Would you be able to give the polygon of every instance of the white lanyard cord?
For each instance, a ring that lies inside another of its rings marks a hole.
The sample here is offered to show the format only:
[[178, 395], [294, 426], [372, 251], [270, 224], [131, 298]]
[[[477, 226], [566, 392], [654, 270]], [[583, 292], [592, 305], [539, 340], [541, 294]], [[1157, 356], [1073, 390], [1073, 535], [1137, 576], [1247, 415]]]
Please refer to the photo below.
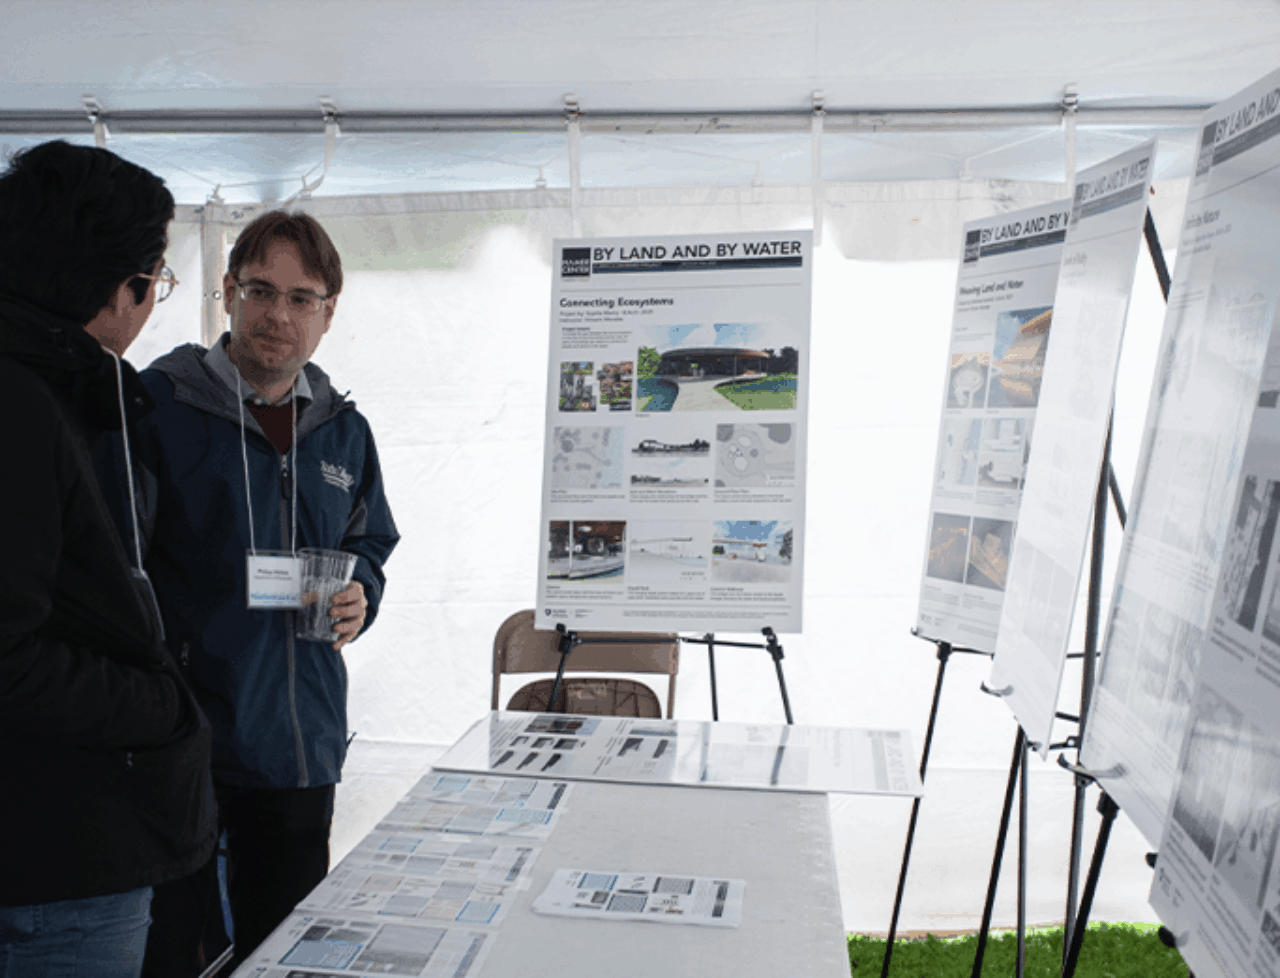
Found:
[[237, 370], [237, 397], [241, 434], [241, 444], [246, 496], [251, 553], [256, 557], [256, 547], [254, 533], [254, 523], [252, 509], [249, 472], [246, 443], [243, 396], [240, 376]]
[[114, 351], [106, 350], [114, 360], [117, 380], [118, 399], [129, 495], [134, 547], [138, 571], [142, 570], [143, 566], [136, 498], [135, 491], [123, 390], [122, 370], [119, 356]]
[[[246, 496], [249, 524], [250, 548], [251, 553], [256, 556], [256, 548], [250, 486], [249, 467], [247, 457], [243, 395], [240, 375], [237, 370], [237, 396], [241, 433], [241, 444]], [[297, 398], [295, 377], [292, 401], [292, 437], [291, 506], [292, 527], [291, 532], [291, 553], [296, 553], [297, 513], [297, 495], [296, 491], [297, 479]]]

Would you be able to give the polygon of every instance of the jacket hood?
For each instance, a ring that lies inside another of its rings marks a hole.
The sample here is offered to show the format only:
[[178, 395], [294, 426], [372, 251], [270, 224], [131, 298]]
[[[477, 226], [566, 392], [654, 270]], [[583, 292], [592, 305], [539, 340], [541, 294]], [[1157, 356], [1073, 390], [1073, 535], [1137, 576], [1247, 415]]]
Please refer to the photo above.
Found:
[[[175, 400], [238, 423], [241, 414], [235, 395], [203, 361], [208, 351], [200, 344], [188, 343], [153, 361], [147, 369], [164, 375], [173, 383]], [[298, 418], [298, 438], [301, 439], [341, 411], [355, 409], [355, 403], [334, 390], [327, 374], [312, 362], [303, 367], [312, 391], [312, 403]], [[245, 414], [246, 426], [262, 433], [252, 415]]]
[[[0, 295], [0, 355], [22, 363], [54, 389], [70, 400], [76, 412], [84, 422], [99, 431], [120, 431], [119, 393], [114, 359], [85, 330], [83, 325], [12, 296]], [[121, 359], [121, 378], [127, 414], [133, 421], [150, 411], [154, 405], [133, 367]]]

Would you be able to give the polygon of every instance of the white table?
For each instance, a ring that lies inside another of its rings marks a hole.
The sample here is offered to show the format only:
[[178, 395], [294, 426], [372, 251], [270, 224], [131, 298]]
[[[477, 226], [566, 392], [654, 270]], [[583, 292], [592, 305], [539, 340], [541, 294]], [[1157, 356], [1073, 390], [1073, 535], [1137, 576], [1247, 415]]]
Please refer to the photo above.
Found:
[[[531, 872], [531, 888], [520, 893], [500, 927], [479, 978], [573, 978], [683, 976], [848, 978], [849, 972], [826, 795], [822, 793], [653, 784], [577, 782], [552, 833]], [[743, 922], [733, 929], [608, 920], [583, 920], [536, 914], [530, 908], [557, 868], [567, 867], [744, 879], [746, 883]], [[260, 972], [247, 965], [236, 972], [236, 978], [247, 978]]]
[[[842, 921], [826, 794], [713, 788], [580, 782], [532, 872], [532, 888], [521, 896], [504, 924], [483, 972], [485, 978], [552, 976], [559, 978], [654, 978], [658, 976], [849, 978], [850, 973]], [[733, 929], [573, 919], [535, 914], [528, 908], [557, 868], [570, 866], [744, 879], [746, 883], [743, 924]]]

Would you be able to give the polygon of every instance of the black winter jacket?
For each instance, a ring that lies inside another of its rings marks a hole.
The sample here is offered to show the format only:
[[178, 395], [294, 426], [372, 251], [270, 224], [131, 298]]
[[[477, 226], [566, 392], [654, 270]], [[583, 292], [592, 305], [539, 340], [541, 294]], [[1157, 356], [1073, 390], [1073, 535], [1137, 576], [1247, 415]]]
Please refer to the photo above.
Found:
[[[80, 326], [0, 296], [0, 409], [4, 463], [0, 473], [0, 785], [0, 906], [17, 906], [110, 894], [180, 878], [208, 861], [215, 841], [209, 727], [162, 642], [151, 612], [136, 589], [126, 554], [94, 478], [89, 449], [103, 431], [120, 428], [114, 362]], [[125, 364], [125, 392], [131, 415], [146, 409], [150, 402], [132, 369]]]

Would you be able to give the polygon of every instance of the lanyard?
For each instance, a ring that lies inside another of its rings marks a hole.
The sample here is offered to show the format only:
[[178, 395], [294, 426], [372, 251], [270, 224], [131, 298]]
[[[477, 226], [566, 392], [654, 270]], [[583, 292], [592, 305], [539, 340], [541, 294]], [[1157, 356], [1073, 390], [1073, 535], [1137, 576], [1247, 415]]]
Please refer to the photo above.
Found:
[[132, 532], [137, 570], [142, 571], [143, 567], [137, 507], [128, 431], [123, 392], [122, 370], [119, 357], [114, 351], [105, 350], [114, 359], [117, 382], [118, 399], [130, 502], [130, 514], [132, 518]]
[[[250, 552], [257, 556], [250, 486], [250, 479], [246, 444], [244, 406], [241, 379], [237, 369], [237, 399], [239, 407], [242, 455], [245, 484], [246, 500], [249, 522]], [[290, 477], [291, 486], [292, 524], [290, 553], [296, 553], [297, 499], [297, 395], [295, 378], [292, 390], [293, 394], [291, 399], [292, 415], [292, 467]]]

